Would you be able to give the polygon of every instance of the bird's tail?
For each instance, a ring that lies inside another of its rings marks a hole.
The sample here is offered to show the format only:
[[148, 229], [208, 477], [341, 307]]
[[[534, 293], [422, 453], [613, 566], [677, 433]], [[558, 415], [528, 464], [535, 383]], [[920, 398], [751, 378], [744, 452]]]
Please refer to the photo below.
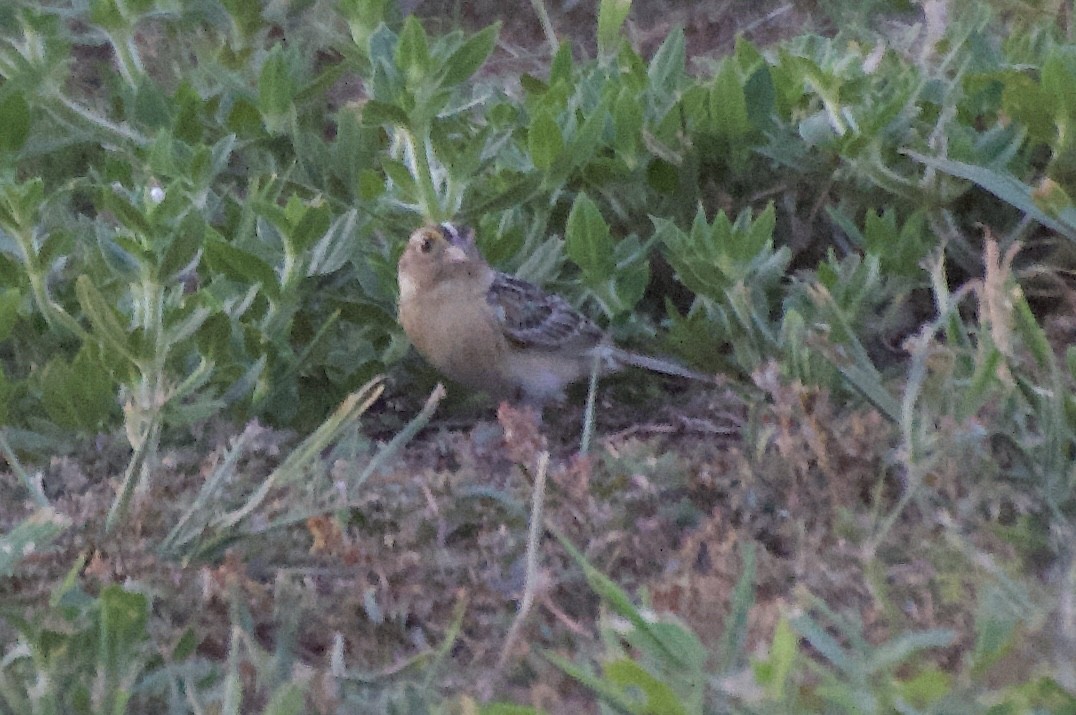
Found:
[[717, 382], [716, 376], [699, 372], [683, 366], [673, 361], [632, 352], [611, 346], [604, 346], [608, 352], [602, 355], [603, 362], [610, 363], [615, 367], [628, 366], [640, 368], [667, 375], [693, 380], [712, 383]]

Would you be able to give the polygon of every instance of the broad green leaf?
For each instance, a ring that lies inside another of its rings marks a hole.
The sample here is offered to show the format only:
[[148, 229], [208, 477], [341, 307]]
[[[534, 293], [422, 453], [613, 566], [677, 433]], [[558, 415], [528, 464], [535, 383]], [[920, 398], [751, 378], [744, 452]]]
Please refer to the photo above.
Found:
[[747, 133], [749, 129], [746, 100], [743, 87], [735, 63], [728, 57], [722, 63], [710, 92], [710, 111], [713, 124], [713, 132], [729, 141], [735, 141]]
[[310, 205], [304, 204], [301, 218], [290, 232], [286, 232], [285, 239], [291, 244], [293, 253], [303, 254], [318, 240], [323, 237], [331, 224], [333, 219], [331, 210], [327, 204], [320, 200]]
[[430, 68], [430, 55], [426, 33], [421, 23], [415, 15], [408, 15], [401, 30], [395, 52], [396, 62], [403, 72], [409, 87], [419, 87]]
[[611, 277], [615, 269], [614, 248], [608, 226], [594, 202], [581, 192], [577, 197], [569, 214], [566, 227], [565, 247], [568, 255], [582, 270], [589, 282], [598, 283]]
[[[339, 8], [347, 20], [352, 39], [358, 48], [369, 55], [369, 40], [377, 28], [383, 25], [389, 0], [340, 0]], [[240, 5], [255, 5], [244, 0]]]
[[639, 691], [644, 697], [642, 712], [654, 715], [686, 715], [688, 711], [669, 684], [657, 678], [636, 662], [627, 658], [621, 658], [603, 664], [607, 679], [625, 692]]
[[634, 90], [625, 86], [618, 95], [613, 112], [615, 135], [615, 146], [618, 153], [621, 158], [629, 168], [634, 168], [636, 161], [636, 151], [644, 121], [642, 104], [638, 95]]
[[255, 104], [244, 98], [238, 98], [233, 104], [227, 115], [226, 126], [228, 130], [242, 137], [261, 137], [265, 135], [265, 127], [262, 120], [262, 116]]
[[18, 313], [18, 309], [22, 301], [22, 294], [18, 288], [13, 287], [0, 290], [0, 342], [6, 340], [10, 335], [15, 323]]
[[412, 124], [407, 113], [399, 106], [378, 100], [370, 99], [363, 104], [361, 110], [362, 122], [367, 126], [394, 125], [404, 127], [408, 127]]
[[59, 425], [74, 430], [96, 431], [109, 418], [115, 403], [115, 393], [108, 367], [101, 364], [96, 348], [86, 344], [79, 352], [69, 366], [63, 356], [53, 357], [41, 372], [39, 381], [43, 406], [50, 419]]
[[619, 46], [621, 29], [629, 13], [631, 6], [631, 0], [599, 0], [597, 24], [597, 40], [599, 55], [606, 57], [615, 55]]
[[83, 274], [76, 279], [76, 293], [83, 311], [90, 321], [93, 328], [92, 334], [102, 345], [124, 356], [133, 363], [139, 362], [135, 351], [112, 306], [107, 302], [87, 275]]
[[334, 219], [310, 250], [307, 257], [307, 276], [324, 275], [334, 272], [343, 266], [355, 253], [355, 234], [357, 229], [358, 213], [356, 209], [350, 209]]
[[670, 31], [651, 60], [648, 69], [648, 77], [652, 91], [671, 92], [675, 90], [684, 76], [685, 66], [685, 39], [683, 29], [678, 26]]
[[118, 31], [126, 29], [127, 23], [118, 3], [117, 0], [92, 0], [89, 7], [90, 12], [89, 17], [92, 22], [108, 32]]
[[547, 111], [542, 111], [535, 116], [530, 126], [528, 134], [528, 149], [535, 167], [542, 171], [547, 171], [562, 153], [564, 148], [564, 140], [560, 128], [552, 114]]
[[415, 180], [407, 166], [403, 163], [396, 160], [386, 158], [382, 160], [382, 168], [395, 186], [396, 192], [406, 197], [411, 197], [415, 195], [416, 191]]
[[1043, 91], [1052, 100], [1055, 111], [1054, 120], [1059, 130], [1064, 131], [1067, 126], [1070, 130], [1076, 119], [1076, 100], [1073, 96], [1072, 88], [1076, 85], [1076, 68], [1073, 63], [1071, 47], [1065, 48], [1055, 47], [1042, 64], [1040, 81]]
[[0, 152], [14, 152], [19, 150], [26, 142], [29, 132], [31, 119], [29, 105], [21, 92], [10, 92], [5, 96], [0, 93], [0, 125], [3, 129], [0, 133]]
[[1002, 103], [1007, 114], [1027, 126], [1032, 138], [1036, 141], [1052, 145], [1056, 140], [1056, 132], [1055, 119], [1057, 107], [1057, 98], [1048, 94], [1041, 84], [1030, 77], [1018, 72], [1013, 72], [1003, 77]]
[[442, 87], [452, 87], [469, 79], [484, 63], [494, 48], [499, 33], [500, 23], [489, 26], [468, 38], [458, 49], [451, 54], [444, 64], [445, 69], [440, 83]]
[[144, 594], [125, 590], [120, 585], [110, 584], [103, 589], [100, 596], [100, 643], [98, 666], [115, 679], [108, 685], [116, 689], [128, 678], [130, 667], [140, 668], [141, 656], [137, 649], [148, 637], [146, 627], [148, 620], [149, 600]]
[[269, 296], [275, 299], [279, 294], [279, 279], [273, 268], [256, 256], [248, 252], [231, 245], [221, 238], [213, 237], [206, 241], [204, 245], [206, 260], [212, 269], [242, 283], [257, 284]]
[[773, 126], [777, 110], [776, 105], [776, 92], [769, 66], [764, 63], [749, 75], [743, 86], [746, 111], [749, 125], [757, 130], [765, 130]]
[[101, 188], [98, 194], [102, 207], [112, 212], [122, 224], [140, 237], [149, 236], [154, 233], [154, 229], [147, 217], [142, 207], [135, 205], [122, 187], [105, 186]]
[[293, 77], [291, 65], [294, 55], [278, 44], [270, 52], [261, 69], [258, 81], [258, 107], [269, 130], [275, 132], [282, 132], [285, 127], [283, 120], [292, 109], [294, 96], [297, 88]]
[[902, 699], [921, 709], [926, 709], [930, 704], [940, 700], [951, 692], [953, 685], [953, 680], [952, 676], [936, 667], [927, 667], [909, 679], [898, 681], [896, 685]]
[[175, 105], [159, 84], [147, 76], [139, 78], [132, 109], [132, 119], [139, 124], [155, 130], [168, 128], [172, 124]]
[[551, 63], [549, 78], [549, 86], [558, 82], [569, 83], [572, 78], [573, 69], [572, 46], [572, 42], [569, 41], [560, 43]]
[[788, 679], [798, 654], [798, 639], [786, 616], [782, 615], [776, 626], [767, 660], [754, 663], [753, 669], [759, 682], [763, 685], [768, 696], [775, 701], [786, 697]]
[[169, 281], [174, 278], [176, 273], [190, 266], [202, 245], [207, 226], [201, 214], [192, 211], [185, 216], [159, 262], [159, 275], [162, 280]]
[[571, 162], [565, 168], [565, 170], [585, 165], [593, 159], [602, 141], [602, 135], [606, 127], [608, 116], [609, 99], [605, 97], [598, 106], [592, 109], [582, 124], [571, 138], [568, 151], [568, 158]]

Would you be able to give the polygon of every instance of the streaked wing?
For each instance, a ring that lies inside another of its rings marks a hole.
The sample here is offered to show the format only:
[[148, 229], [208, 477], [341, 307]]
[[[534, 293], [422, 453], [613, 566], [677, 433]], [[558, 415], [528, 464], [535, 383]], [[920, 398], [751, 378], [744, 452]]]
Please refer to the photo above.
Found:
[[506, 338], [517, 346], [553, 350], [585, 350], [601, 342], [603, 335], [598, 327], [559, 296], [547, 293], [532, 284], [499, 272], [495, 276], [487, 294], [487, 301], [493, 309]]

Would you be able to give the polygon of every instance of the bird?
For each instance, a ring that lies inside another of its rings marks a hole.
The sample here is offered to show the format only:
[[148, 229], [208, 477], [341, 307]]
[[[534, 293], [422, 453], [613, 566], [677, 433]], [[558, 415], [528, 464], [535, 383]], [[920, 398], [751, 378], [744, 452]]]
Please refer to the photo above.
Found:
[[624, 350], [614, 345], [597, 325], [560, 296], [490, 267], [477, 249], [473, 229], [448, 223], [423, 225], [411, 234], [398, 263], [398, 320], [418, 353], [442, 374], [466, 388], [487, 393], [491, 398], [522, 402], [540, 407], [563, 398], [565, 387], [590, 375], [596, 360], [600, 369], [610, 372], [629, 365], [684, 378], [709, 381], [713, 379], [669, 361]]

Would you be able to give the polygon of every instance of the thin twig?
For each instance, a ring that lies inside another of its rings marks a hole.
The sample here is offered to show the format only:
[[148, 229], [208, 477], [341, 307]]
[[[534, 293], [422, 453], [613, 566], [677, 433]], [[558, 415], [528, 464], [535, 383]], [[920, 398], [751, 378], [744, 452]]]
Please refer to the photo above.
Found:
[[549, 43], [551, 55], [555, 55], [558, 50], [559, 42], [543, 0], [531, 0], [531, 3], [537, 15], [547, 41]]
[[594, 415], [599, 372], [601, 367], [600, 358], [595, 352], [588, 387], [588, 394], [585, 408], [583, 430], [580, 446], [580, 454], [588, 454], [593, 437], [594, 427]]
[[548, 471], [549, 451], [543, 451], [538, 455], [536, 475], [533, 490], [531, 511], [527, 545], [524, 589], [519, 610], [508, 632], [494, 671], [490, 680], [495, 680], [503, 670], [518, 638], [525, 620], [533, 604], [538, 578], [538, 553], [543, 527], [543, 520], [542, 516], [546, 476]]

